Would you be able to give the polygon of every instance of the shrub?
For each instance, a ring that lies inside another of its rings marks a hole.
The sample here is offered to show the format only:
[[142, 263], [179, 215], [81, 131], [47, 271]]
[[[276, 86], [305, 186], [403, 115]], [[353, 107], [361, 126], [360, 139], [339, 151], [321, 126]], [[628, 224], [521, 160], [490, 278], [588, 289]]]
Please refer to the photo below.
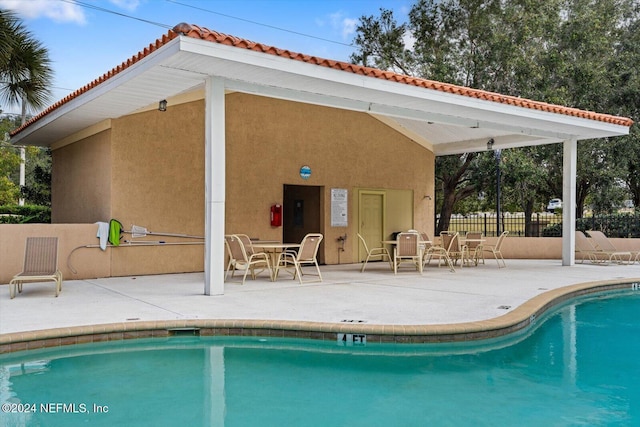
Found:
[[[617, 214], [601, 215], [576, 219], [576, 230], [582, 231], [593, 230], [597, 230], [602, 231], [607, 237], [640, 238], [640, 214], [636, 213], [632, 214], [628, 213]], [[562, 236], [562, 223], [547, 226], [542, 233], [544, 237], [551, 237]]]
[[51, 209], [45, 206], [29, 205], [22, 206], [16, 205], [4, 205], [0, 207], [0, 223], [9, 224], [43, 223], [51, 223]]

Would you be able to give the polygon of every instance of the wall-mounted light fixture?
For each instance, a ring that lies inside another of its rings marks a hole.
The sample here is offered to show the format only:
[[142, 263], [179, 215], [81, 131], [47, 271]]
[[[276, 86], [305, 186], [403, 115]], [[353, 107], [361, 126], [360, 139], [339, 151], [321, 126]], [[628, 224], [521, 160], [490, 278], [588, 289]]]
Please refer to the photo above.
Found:
[[492, 138], [488, 140], [487, 145], [487, 150], [493, 150], [493, 146], [495, 141], [494, 140], [493, 138]]
[[167, 109], [167, 101], [163, 99], [164, 100], [159, 101], [158, 110], [158, 111], [165, 112]]

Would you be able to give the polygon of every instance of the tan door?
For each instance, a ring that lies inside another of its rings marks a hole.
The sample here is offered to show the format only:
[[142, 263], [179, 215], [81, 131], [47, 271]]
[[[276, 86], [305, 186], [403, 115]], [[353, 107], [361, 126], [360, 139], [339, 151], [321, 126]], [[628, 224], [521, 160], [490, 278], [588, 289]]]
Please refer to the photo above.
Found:
[[[378, 191], [361, 191], [359, 195], [359, 232], [364, 238], [369, 248], [380, 247], [380, 243], [384, 238], [384, 221], [385, 199], [385, 193]], [[359, 261], [363, 261], [366, 257], [366, 253], [362, 245], [359, 245]]]

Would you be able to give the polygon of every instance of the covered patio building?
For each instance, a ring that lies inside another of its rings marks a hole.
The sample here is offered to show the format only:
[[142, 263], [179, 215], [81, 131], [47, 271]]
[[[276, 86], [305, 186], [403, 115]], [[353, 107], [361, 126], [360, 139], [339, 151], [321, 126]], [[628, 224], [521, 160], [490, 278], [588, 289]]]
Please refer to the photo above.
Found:
[[[160, 247], [111, 252], [110, 263], [122, 266], [120, 273], [205, 271], [205, 295], [224, 293], [224, 234], [241, 232], [260, 239], [299, 240], [307, 232], [322, 232], [325, 237], [319, 259], [326, 264], [357, 262], [364, 257], [355, 237], [359, 232], [373, 241], [388, 238], [391, 233], [410, 228], [432, 231], [434, 214], [434, 170], [435, 156], [485, 150], [489, 139], [494, 139], [494, 149], [563, 142], [564, 146], [564, 204], [575, 206], [576, 149], [579, 140], [628, 134], [630, 119], [527, 100], [295, 53], [181, 23], [137, 55], [39, 114], [12, 134], [12, 143], [50, 146], [53, 154], [52, 221], [58, 223], [91, 223], [117, 217], [126, 227], [140, 223], [152, 229], [204, 236], [204, 246], [184, 246], [169, 252]], [[574, 209], [563, 210], [563, 265], [574, 264]], [[282, 222], [272, 221], [271, 208], [282, 214]]]

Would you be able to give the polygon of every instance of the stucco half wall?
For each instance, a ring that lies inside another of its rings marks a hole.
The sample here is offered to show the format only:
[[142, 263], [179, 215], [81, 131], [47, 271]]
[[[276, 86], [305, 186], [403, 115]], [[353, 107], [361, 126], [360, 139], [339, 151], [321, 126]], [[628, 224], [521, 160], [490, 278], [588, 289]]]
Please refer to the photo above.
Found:
[[64, 280], [86, 279], [103, 277], [176, 273], [203, 271], [203, 245], [190, 246], [174, 245], [169, 244], [177, 239], [168, 237], [165, 244], [154, 246], [139, 246], [123, 244], [116, 248], [109, 247], [104, 251], [100, 250], [96, 224], [0, 224], [0, 284], [7, 284], [13, 276], [23, 270], [26, 237], [58, 237], [58, 268], [62, 272]]
[[[186, 271], [203, 271], [203, 246], [190, 247], [161, 245], [153, 247], [124, 246], [117, 248], [109, 248], [105, 251], [95, 247], [85, 248], [86, 245], [96, 246], [99, 242], [96, 236], [97, 226], [93, 224], [44, 224], [10, 225], [0, 224], [0, 284], [7, 284], [22, 268], [26, 237], [49, 236], [59, 236], [59, 257], [58, 264], [65, 280], [76, 280], [115, 276], [175, 273]], [[554, 237], [546, 238], [508, 237], [504, 242], [502, 252], [506, 259], [561, 259], [561, 238]], [[640, 246], [640, 239], [611, 239], [619, 250], [637, 250]], [[487, 253], [486, 261], [491, 268], [495, 262]], [[494, 244], [497, 239], [489, 237], [486, 244]], [[127, 262], [128, 259], [143, 260], [143, 262]], [[354, 271], [360, 269], [359, 264], [354, 264]], [[159, 264], [158, 259], [170, 261]]]

